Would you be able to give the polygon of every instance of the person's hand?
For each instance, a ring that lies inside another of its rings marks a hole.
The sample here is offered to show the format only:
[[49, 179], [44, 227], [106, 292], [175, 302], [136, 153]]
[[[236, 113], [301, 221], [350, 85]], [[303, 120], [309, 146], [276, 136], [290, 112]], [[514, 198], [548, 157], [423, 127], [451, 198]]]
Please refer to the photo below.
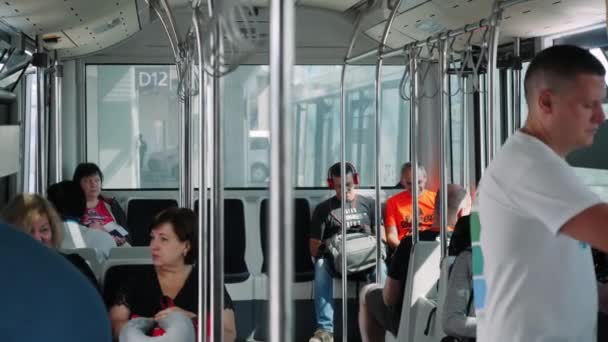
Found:
[[193, 341], [196, 339], [196, 335], [194, 325], [191, 318], [178, 312], [178, 310], [174, 310], [161, 319], [157, 321], [158, 325], [164, 332], [162, 336], [158, 338], [158, 342]]
[[126, 242], [126, 238], [121, 237], [112, 235], [112, 237], [116, 243], [117, 246], [121, 246]]
[[182, 309], [176, 306], [159, 311], [154, 317], [155, 320], [158, 321], [166, 317], [169, 313], [176, 312], [180, 312], [186, 316], [187, 317], [191, 319], [196, 317], [196, 314], [193, 313]]
[[130, 320], [123, 326], [120, 332], [118, 341], [141, 341], [145, 340], [147, 332], [151, 330], [155, 323], [155, 321], [151, 318], [138, 317]]

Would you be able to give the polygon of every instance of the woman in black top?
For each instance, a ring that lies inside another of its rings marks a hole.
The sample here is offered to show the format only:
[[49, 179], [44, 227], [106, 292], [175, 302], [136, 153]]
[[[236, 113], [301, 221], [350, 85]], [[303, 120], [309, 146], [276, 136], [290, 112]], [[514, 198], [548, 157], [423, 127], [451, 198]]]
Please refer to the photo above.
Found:
[[[144, 267], [130, 274], [129, 278], [125, 280], [119, 290], [108, 299], [110, 306], [110, 318], [112, 322], [114, 336], [118, 337], [125, 324], [133, 317], [143, 317], [154, 318], [157, 322], [172, 312], [178, 312], [191, 319], [196, 327], [198, 295], [198, 268], [194, 264], [197, 254], [197, 221], [194, 212], [189, 209], [181, 208], [169, 208], [156, 216], [150, 230], [151, 241], [150, 246], [153, 264], [150, 268]], [[224, 320], [224, 333], [227, 341], [233, 341], [236, 336], [236, 330], [234, 326], [234, 314], [230, 298], [225, 291]]]

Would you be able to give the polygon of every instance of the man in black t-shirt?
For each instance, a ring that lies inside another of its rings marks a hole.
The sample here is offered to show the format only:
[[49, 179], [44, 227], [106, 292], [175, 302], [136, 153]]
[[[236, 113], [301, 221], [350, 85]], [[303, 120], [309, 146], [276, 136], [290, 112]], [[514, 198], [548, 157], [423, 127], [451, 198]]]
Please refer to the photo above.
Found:
[[[341, 232], [341, 170], [340, 163], [336, 163], [329, 169], [328, 176], [329, 187], [335, 190], [336, 195], [320, 203], [314, 210], [311, 225], [309, 245], [311, 255], [315, 260], [314, 298], [317, 330], [309, 342], [324, 342], [333, 341], [333, 334], [334, 330], [333, 323], [334, 306], [333, 293], [333, 279], [336, 275], [331, 259], [325, 257], [325, 248], [324, 241]], [[346, 227], [361, 230], [369, 234], [375, 234], [375, 200], [355, 193], [355, 187], [358, 182], [355, 168], [352, 164], [346, 163], [346, 208], [345, 215]], [[381, 279], [385, 279], [386, 271], [386, 264], [381, 261]], [[371, 280], [375, 278], [375, 272], [369, 275]], [[384, 229], [381, 229], [382, 239], [384, 240]]]

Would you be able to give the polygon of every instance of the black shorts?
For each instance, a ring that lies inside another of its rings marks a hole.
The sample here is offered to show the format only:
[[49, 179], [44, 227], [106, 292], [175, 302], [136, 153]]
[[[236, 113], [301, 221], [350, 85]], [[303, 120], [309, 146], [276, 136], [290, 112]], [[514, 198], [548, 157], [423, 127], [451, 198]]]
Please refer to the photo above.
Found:
[[401, 308], [396, 306], [389, 306], [385, 304], [382, 296], [383, 288], [374, 288], [367, 292], [365, 297], [368, 312], [384, 329], [390, 332], [395, 336], [397, 336], [399, 325], [401, 312]]

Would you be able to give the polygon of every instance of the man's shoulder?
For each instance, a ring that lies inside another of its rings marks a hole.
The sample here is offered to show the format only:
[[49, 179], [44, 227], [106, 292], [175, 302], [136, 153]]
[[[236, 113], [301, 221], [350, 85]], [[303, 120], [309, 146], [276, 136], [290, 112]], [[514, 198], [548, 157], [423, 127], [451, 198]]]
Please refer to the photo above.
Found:
[[536, 138], [527, 134], [518, 131], [517, 133], [508, 138], [504, 145], [500, 149], [491, 163], [488, 172], [495, 173], [507, 173], [512, 172], [512, 168], [521, 168], [521, 163], [532, 162], [559, 161], [559, 157], [545, 144]]
[[422, 195], [423, 198], [429, 201], [435, 202], [437, 196], [437, 192], [436, 191], [428, 190], [424, 189], [426, 190], [423, 190]]
[[362, 204], [368, 206], [372, 206], [375, 204], [375, 200], [373, 198], [363, 195], [358, 194], [357, 196], [357, 200]]
[[314, 210], [315, 212], [324, 211], [329, 211], [333, 204], [336, 200], [336, 196], [333, 196], [323, 200], [316, 205]]
[[397, 204], [398, 205], [404, 203], [411, 202], [411, 194], [408, 190], [404, 190], [399, 192], [388, 198], [387, 203]]

